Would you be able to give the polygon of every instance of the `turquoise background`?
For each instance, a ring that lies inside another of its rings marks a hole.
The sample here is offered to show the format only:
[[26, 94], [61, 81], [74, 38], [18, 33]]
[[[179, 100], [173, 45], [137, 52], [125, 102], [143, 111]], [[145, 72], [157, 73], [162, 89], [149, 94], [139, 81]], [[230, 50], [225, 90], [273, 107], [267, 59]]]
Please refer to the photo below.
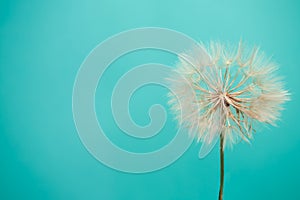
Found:
[[[196, 39], [208, 42], [211, 38], [223, 41], [237, 42], [242, 38], [252, 44], [258, 44], [281, 65], [280, 73], [286, 77], [287, 85], [292, 94], [292, 101], [288, 102], [278, 127], [265, 128], [256, 135], [251, 145], [241, 143], [226, 151], [224, 200], [245, 199], [300, 199], [299, 187], [300, 149], [299, 103], [300, 81], [299, 77], [300, 69], [299, 57], [300, 47], [300, 3], [294, 0], [262, 1], [258, 0], [244, 1], [198, 1], [166, 1], [158, 0], [138, 1], [103, 1], [44, 1], [30, 0], [24, 1], [0, 0], [0, 194], [0, 199], [104, 199], [110, 200], [133, 199], [209, 199], [217, 199], [219, 183], [219, 156], [217, 147], [206, 159], [199, 160], [197, 156], [200, 145], [194, 142], [187, 152], [174, 164], [160, 171], [138, 175], [122, 173], [111, 169], [101, 164], [90, 155], [82, 144], [77, 134], [72, 116], [72, 90], [76, 74], [83, 60], [94, 47], [108, 37], [121, 31], [139, 27], [156, 26], [173, 29], [184, 33]], [[153, 62], [173, 65], [177, 58], [165, 53], [150, 50], [131, 54], [113, 64], [101, 82], [97, 91], [96, 99], [103, 101], [96, 104], [98, 116], [110, 138], [121, 147], [134, 151], [149, 151], [165, 145], [175, 132], [175, 122], [169, 118], [161, 136], [153, 141], [138, 141], [126, 136], [115, 126], [109, 107], [111, 90], [119, 77], [128, 70], [138, 64]], [[148, 123], [147, 109], [154, 103], [161, 103], [165, 106], [165, 89], [153, 86], [148, 86], [138, 91], [133, 97], [130, 106], [134, 120], [141, 125]]]

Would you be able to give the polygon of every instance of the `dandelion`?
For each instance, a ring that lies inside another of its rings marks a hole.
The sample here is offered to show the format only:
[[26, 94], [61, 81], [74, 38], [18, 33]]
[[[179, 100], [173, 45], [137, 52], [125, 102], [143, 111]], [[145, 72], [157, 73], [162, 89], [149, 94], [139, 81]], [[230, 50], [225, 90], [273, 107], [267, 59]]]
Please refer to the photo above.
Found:
[[202, 158], [208, 154], [220, 137], [220, 172], [221, 170], [220, 181], [219, 200], [223, 199], [224, 165], [224, 150], [225, 146], [230, 146], [242, 140], [249, 142], [255, 132], [254, 125], [258, 123], [276, 125], [275, 123], [279, 118], [283, 103], [290, 99], [288, 91], [284, 89], [283, 79], [275, 74], [278, 66], [257, 47], [252, 48], [251, 50], [247, 49], [241, 42], [236, 47], [226, 46], [216, 42], [212, 42], [206, 47], [202, 44], [179, 56], [179, 62], [173, 74], [168, 78], [171, 90], [174, 92], [169, 94], [170, 99], [169, 102], [170, 106], [180, 124], [187, 129], [191, 136], [202, 142], [199, 157]]

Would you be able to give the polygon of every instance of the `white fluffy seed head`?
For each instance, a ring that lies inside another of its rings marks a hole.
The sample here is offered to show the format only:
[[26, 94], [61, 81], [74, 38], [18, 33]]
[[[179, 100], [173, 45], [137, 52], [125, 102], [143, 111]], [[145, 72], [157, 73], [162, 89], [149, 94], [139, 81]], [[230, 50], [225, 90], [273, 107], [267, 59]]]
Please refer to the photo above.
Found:
[[225, 139], [225, 144], [233, 144], [242, 139], [248, 142], [251, 138], [254, 130], [253, 126], [254, 122], [260, 122], [275, 125], [275, 123], [280, 117], [280, 112], [283, 108], [282, 105], [288, 100], [290, 95], [287, 90], [284, 90], [284, 85], [281, 78], [276, 75], [277, 65], [268, 58], [256, 46], [249, 51], [245, 47], [241, 42], [235, 47], [229, 47], [219, 43], [211, 42], [209, 46], [200, 45], [187, 52], [183, 53], [179, 56], [179, 62], [174, 70], [174, 72], [168, 79], [171, 91], [169, 94], [169, 104], [172, 110], [180, 124], [188, 129], [190, 134], [206, 144], [210, 144], [222, 134]]

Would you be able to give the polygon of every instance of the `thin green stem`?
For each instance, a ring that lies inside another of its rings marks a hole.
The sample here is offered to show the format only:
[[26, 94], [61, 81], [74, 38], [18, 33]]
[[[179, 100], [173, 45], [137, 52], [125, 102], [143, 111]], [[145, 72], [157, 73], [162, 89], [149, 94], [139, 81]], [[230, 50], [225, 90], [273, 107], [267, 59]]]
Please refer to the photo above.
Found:
[[220, 183], [219, 196], [219, 200], [222, 200], [223, 198], [223, 194], [224, 178], [224, 139], [223, 134], [220, 134]]

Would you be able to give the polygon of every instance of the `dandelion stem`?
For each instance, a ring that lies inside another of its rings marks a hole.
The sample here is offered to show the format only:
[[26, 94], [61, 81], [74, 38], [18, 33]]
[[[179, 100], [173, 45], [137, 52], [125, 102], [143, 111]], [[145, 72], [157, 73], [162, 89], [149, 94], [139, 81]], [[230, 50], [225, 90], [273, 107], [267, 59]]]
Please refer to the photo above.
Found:
[[224, 177], [224, 144], [223, 146], [224, 142], [224, 139], [223, 134], [220, 134], [220, 183], [219, 196], [219, 200], [222, 200], [223, 198], [223, 193]]

